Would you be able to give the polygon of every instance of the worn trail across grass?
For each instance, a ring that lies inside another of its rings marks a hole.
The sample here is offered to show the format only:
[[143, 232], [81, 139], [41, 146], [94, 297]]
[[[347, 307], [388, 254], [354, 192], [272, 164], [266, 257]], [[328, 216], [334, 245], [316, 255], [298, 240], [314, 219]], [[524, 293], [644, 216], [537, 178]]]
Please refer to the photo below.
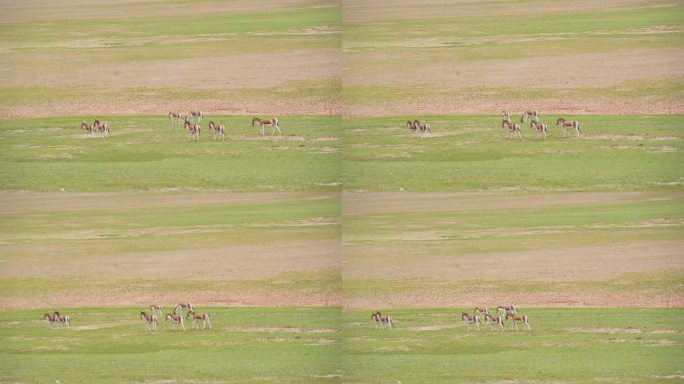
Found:
[[510, 331], [511, 322], [506, 322], [506, 332], [491, 331], [489, 325], [484, 325], [481, 330], [468, 333], [459, 316], [462, 311], [472, 312], [472, 308], [385, 310], [376, 308], [395, 317], [396, 326], [392, 331], [375, 329], [370, 318], [371, 310], [345, 313], [343, 329], [343, 355], [344, 381], [351, 383], [556, 383], [594, 383], [615, 382], [638, 383], [669, 383], [681, 379], [684, 374], [681, 363], [684, 358], [684, 326], [682, 309], [522, 309], [530, 318], [531, 331]]
[[72, 316], [72, 329], [47, 329], [46, 321], [41, 320], [43, 313], [53, 309], [0, 313], [0, 359], [3, 363], [0, 372], [0, 382], [46, 383], [124, 383], [199, 382], [244, 383], [283, 382], [336, 383], [340, 375], [339, 356], [340, 350], [339, 309], [304, 308], [234, 308], [204, 307], [197, 310], [211, 313], [213, 330], [191, 331], [191, 323], [186, 324], [187, 332], [171, 332], [169, 322], [160, 320], [158, 333], [148, 332], [138, 314], [144, 307], [110, 307], [106, 308], [71, 308], [62, 310]]
[[[527, 123], [522, 125], [523, 141], [505, 139], [506, 132], [501, 127], [501, 115], [477, 116], [403, 116], [344, 120], [343, 173], [344, 189], [352, 191], [480, 191], [484, 190], [527, 191], [682, 191], [684, 184], [684, 137], [681, 124], [682, 116], [630, 116], [544, 115], [542, 110], [542, 120], [550, 126], [548, 140], [535, 140], [535, 132]], [[583, 135], [579, 138], [563, 138], [562, 130], [554, 125], [557, 117], [580, 120]], [[418, 138], [406, 128], [407, 119], [427, 120], [432, 126], [433, 134]], [[512, 117], [519, 121], [520, 115]]]
[[[81, 121], [94, 121], [94, 116], [74, 116], [56, 118], [9, 120], [0, 121], [0, 190], [23, 191], [108, 191], [172, 190], [191, 191], [213, 190], [234, 191], [336, 191], [340, 188], [340, 162], [339, 117], [310, 117], [296, 116], [280, 117], [282, 136], [259, 136], [257, 127], [250, 127], [251, 116], [206, 116], [202, 123], [202, 137], [200, 143], [192, 142], [181, 125], [171, 125], [165, 116], [108, 117], [98, 116], [101, 121], [109, 121], [111, 128], [111, 137], [107, 140], [83, 132], [79, 127]], [[207, 125], [210, 120], [223, 122], [226, 127], [226, 141], [214, 141]]]

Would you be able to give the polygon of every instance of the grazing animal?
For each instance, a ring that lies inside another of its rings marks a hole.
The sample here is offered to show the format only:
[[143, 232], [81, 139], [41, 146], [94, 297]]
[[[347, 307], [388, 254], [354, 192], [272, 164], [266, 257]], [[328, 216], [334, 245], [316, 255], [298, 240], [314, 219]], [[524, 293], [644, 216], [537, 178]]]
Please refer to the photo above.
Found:
[[101, 135], [102, 133], [106, 139], [107, 137], [108, 139], [110, 133], [109, 128], [109, 124], [106, 122], [102, 123], [101, 124], [99, 120], [95, 120], [93, 124], [93, 130], [97, 129]]
[[153, 314], [157, 314], [158, 313], [160, 317], [162, 314], [163, 306], [160, 304], [151, 304], [149, 308]]
[[278, 118], [274, 117], [270, 119], [265, 119], [263, 120], [257, 117], [255, 117], [252, 121], [252, 127], [253, 127], [257, 124], [259, 124], [260, 128], [260, 135], [264, 137], [264, 130], [265, 126], [271, 125], [272, 127], [272, 136], [276, 130], [281, 134], [282, 134], [281, 130], [280, 130]]
[[474, 313], [475, 315], [482, 314], [488, 314], [489, 312], [487, 307], [481, 307], [481, 308], [476, 306], [474, 309]]
[[533, 120], [534, 121], [538, 122], [540, 117], [540, 115], [536, 110], [530, 111], [532, 110], [528, 110], [522, 114], [521, 119], [521, 123], [524, 123], [527, 119], [531, 117]]
[[202, 319], [203, 323], [202, 329], [203, 331], [208, 324], [210, 330], [212, 328], [210, 320], [210, 314], [208, 313], [196, 313], [194, 310], [190, 309], [186, 315], [186, 320], [188, 317], [192, 317], [193, 323], [193, 329], [197, 328], [198, 330], [199, 328], [198, 321]]
[[67, 315], [63, 315], [61, 314], [57, 311], [55, 311], [53, 315], [54, 317], [54, 322], [59, 325], [63, 324], [67, 326], [68, 328], [70, 325], [70, 317]]
[[509, 312], [506, 315], [506, 319], [512, 318], [514, 326], [517, 331], [518, 327], [517, 322], [524, 323], [528, 330], [531, 330], [528, 320], [528, 316], [523, 314], [516, 314]]
[[179, 112], [169, 112], [168, 116], [169, 118], [170, 123], [172, 124], [181, 123], [179, 122], [183, 119], [183, 115]]
[[201, 133], [201, 128], [200, 124], [195, 124], [186, 119], [184, 123], [184, 129], [186, 129], [190, 135], [193, 140], [199, 142]]
[[182, 310], [184, 309], [189, 311], [193, 311], [194, 309], [191, 303], [179, 303], [175, 306], [174, 311], [174, 313], [180, 311], [182, 315]]
[[509, 313], [517, 314], [517, 308], [515, 305], [512, 305], [508, 306], [497, 306], [497, 312], [501, 312], [505, 314], [511, 312]]
[[208, 125], [211, 130], [212, 130], [213, 134], [214, 140], [217, 140], [217, 136], [222, 140], [226, 139], [225, 138], [225, 126], [220, 122], [216, 123], [212, 121], [210, 121]]
[[157, 316], [154, 314], [147, 315], [144, 311], [140, 311], [140, 317], [145, 323], [149, 331], [156, 331], [157, 329], [158, 322], [157, 321]]
[[190, 111], [187, 117], [188, 120], [197, 120], [198, 123], [202, 121], [203, 115], [202, 111]]
[[467, 314], [469, 313], [463, 312], [461, 317], [463, 322], [464, 321], [468, 322], [467, 323], [469, 333], [471, 329], [471, 325], [474, 324], [476, 325], [478, 331], [480, 331], [480, 320], [478, 316]]
[[[514, 139], [514, 135], [517, 133], [518, 137], [522, 140], [521, 130], [520, 129], [520, 125], [516, 123], [512, 123], [511, 121], [503, 120], [502, 123], [502, 128], [506, 128], [507, 129], [511, 139]], [[505, 137], [509, 137], [508, 135]]]
[[408, 127], [411, 131], [415, 131], [416, 129], [416, 127], [412, 121], [407, 121], [407, 129]]
[[171, 313], [173, 314], [167, 314], [165, 318], [166, 321], [171, 321], [172, 329], [174, 332], [176, 328], [176, 324], [180, 324], [181, 330], [185, 331], [184, 321], [183, 316], [178, 314], [175, 312]]
[[82, 122], [80, 126], [81, 128], [82, 129], [89, 133], [94, 133], [94, 131], [92, 125], [85, 122]]
[[43, 318], [46, 320], [47, 320], [48, 328], [49, 328], [57, 323], [56, 317], [55, 314], [45, 313]]
[[500, 316], [493, 316], [488, 313], [487, 312], [484, 316], [485, 321], [490, 323], [490, 327], [493, 329], [495, 324], [499, 326], [502, 333], [504, 330], [504, 320], [505, 319]]
[[383, 329], [387, 327], [391, 330], [393, 325], [394, 325], [392, 317], [388, 315], [389, 316], [383, 316], [379, 311], [377, 312], [372, 314], [371, 318], [375, 321], [376, 325], [376, 328], [380, 328]]
[[428, 132], [432, 133], [431, 132], [431, 127], [429, 123], [428, 122], [422, 123], [421, 124], [418, 120], [414, 120], [413, 124], [415, 129], [417, 133]]
[[580, 123], [576, 120], [566, 120], [563, 118], [559, 118], [557, 121], [556, 126], [561, 125], [564, 131], [563, 136], [565, 138], [567, 133], [570, 137], [571, 135], [568, 131], [568, 129], [574, 129], [576, 133], [576, 136], [580, 136], [581, 131], [580, 128]]
[[547, 124], [535, 122], [536, 121], [531, 121], [530, 127], [536, 130], [536, 139], [540, 139], [539, 138], [542, 133], [545, 141], [547, 138], [548, 127]]

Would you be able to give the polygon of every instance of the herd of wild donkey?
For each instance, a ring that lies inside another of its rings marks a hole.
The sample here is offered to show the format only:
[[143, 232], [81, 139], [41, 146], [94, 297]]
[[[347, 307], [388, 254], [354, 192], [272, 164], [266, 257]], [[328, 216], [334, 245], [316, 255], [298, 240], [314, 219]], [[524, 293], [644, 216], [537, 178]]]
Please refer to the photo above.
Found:
[[[190, 111], [187, 115], [177, 112], [169, 112], [168, 117], [171, 124], [173, 125], [182, 123], [184, 128], [194, 141], [199, 141], [201, 134], [201, 121], [204, 116], [203, 111]], [[548, 130], [548, 126], [540, 121], [540, 114], [535, 110], [528, 110], [521, 115], [521, 124], [530, 119], [530, 127], [536, 130], [536, 138], [539, 139], [542, 135], [546, 141]], [[512, 122], [510, 112], [502, 111], [503, 119], [501, 127], [507, 130], [507, 136], [512, 139], [516, 136], [522, 140], [521, 128], [519, 124]], [[86, 122], [81, 122], [81, 128], [88, 133], [94, 134], [98, 133], [105, 138], [109, 138], [109, 124], [95, 120], [92, 125]], [[256, 117], [252, 119], [252, 128], [257, 124], [260, 128], [260, 135], [264, 136], [266, 126], [272, 126], [272, 136], [276, 131], [282, 135], [279, 125], [279, 120], [275, 117], [264, 119]], [[576, 120], [567, 120], [558, 117], [556, 124], [564, 129], [563, 136], [570, 135], [569, 130], [575, 130], [576, 136], [580, 136], [580, 123]], [[432, 132], [430, 124], [426, 122], [421, 123], [418, 119], [413, 121], [407, 121], [407, 127], [412, 131], [419, 134]], [[214, 140], [225, 140], [225, 125], [220, 122], [209, 121], [208, 128], [212, 131]]]
[[[514, 329], [518, 331], [518, 323], [523, 324], [527, 330], [531, 330], [527, 315], [519, 314], [516, 305], [498, 306], [496, 316], [491, 315], [487, 307], [475, 307], [472, 315], [466, 312], [462, 312], [461, 316], [461, 320], [466, 322], [467, 326], [467, 331], [470, 332], [473, 324], [479, 332], [482, 321], [479, 317], [483, 315], [484, 321], [490, 324], [492, 329], [499, 328], [502, 333], [504, 330], [504, 324], [508, 319], [512, 320]], [[394, 324], [393, 318], [388, 315], [383, 315], [378, 311], [371, 315], [371, 319], [375, 322], [376, 328], [384, 329], [387, 328], [391, 330]]]
[[[174, 308], [172, 313], [167, 313], [164, 317], [166, 321], [170, 321], [172, 331], [176, 331], [176, 326], [179, 326], [182, 331], [185, 331], [185, 320], [192, 319], [193, 329], [199, 329], [199, 322], [202, 321], [202, 331], [207, 327], [211, 330], [211, 314], [196, 312], [191, 303], [179, 303]], [[140, 318], [145, 324], [148, 331], [157, 331], [158, 327], [158, 318], [163, 316], [163, 306], [160, 304], [154, 304], [149, 306], [151, 312], [149, 315], [144, 311], [140, 311]], [[53, 313], [45, 313], [43, 319], [48, 320], [48, 327], [70, 327], [71, 321], [69, 315], [64, 315], [57, 311]], [[182, 316], [185, 309], [186, 315]]]
[[[207, 327], [212, 328], [209, 313], [197, 313], [191, 303], [178, 303], [174, 308], [172, 313], [163, 314], [163, 306], [159, 304], [150, 305], [150, 314], [140, 310], [140, 318], [145, 324], [148, 331], [158, 331], [158, 317], [164, 316], [165, 320], [171, 322], [171, 330], [175, 331], [178, 325], [182, 331], [185, 331], [185, 320], [192, 319], [194, 329], [199, 329], [199, 322], [202, 321], [202, 331]], [[512, 319], [514, 329], [518, 331], [518, 323], [522, 324], [531, 331], [527, 315], [519, 314], [516, 305], [498, 306], [496, 316], [491, 315], [487, 307], [475, 307], [473, 315], [463, 312], [460, 319], [466, 322], [469, 333], [473, 324], [479, 332], [482, 321], [479, 316], [484, 316], [484, 322], [488, 322], [493, 330], [497, 326], [503, 333], [505, 321]], [[71, 323], [70, 316], [56, 311], [52, 313], [45, 313], [43, 318], [48, 321], [48, 327], [64, 326], [69, 327]], [[394, 324], [393, 318], [388, 315], [383, 315], [378, 311], [371, 316], [377, 328], [383, 329], [387, 328], [391, 330]], [[182, 316], [185, 309], [186, 315]]]

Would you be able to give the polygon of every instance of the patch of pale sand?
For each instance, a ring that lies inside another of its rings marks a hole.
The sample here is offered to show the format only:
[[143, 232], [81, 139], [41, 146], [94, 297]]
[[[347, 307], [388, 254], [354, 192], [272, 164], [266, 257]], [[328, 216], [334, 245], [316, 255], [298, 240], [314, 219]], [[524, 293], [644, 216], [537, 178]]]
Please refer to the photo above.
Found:
[[182, 192], [167, 191], [163, 192], [113, 192], [80, 192], [76, 193], [68, 192], [46, 193], [24, 192], [0, 192], [0, 214], [37, 213], [90, 210], [123, 209], [145, 209], [199, 207], [223, 205], [227, 206], [276, 202], [310, 201], [315, 200], [335, 199], [339, 195], [332, 193], [297, 193], [287, 192], [265, 193], [202, 192], [192, 193]]
[[[63, 278], [74, 277], [74, 273], [92, 278], [179, 278], [184, 279], [190, 276], [199, 276], [208, 280], [216, 279], [243, 280], [270, 278], [287, 272], [301, 272], [340, 267], [341, 244], [335, 240], [293, 240], [268, 242], [261, 244], [228, 244], [219, 246], [151, 251], [135, 251], [115, 253], [100, 257], [85, 253], [73, 254], [57, 263], [44, 263], [46, 254], [60, 252], [56, 249], [43, 249], [41, 253], [36, 247], [32, 249], [37, 252], [30, 256], [26, 255], [4, 264], [0, 273], [1, 277]], [[10, 250], [11, 246], [3, 249]]]
[[451, 323], [453, 324], [439, 324], [428, 326], [423, 326], [407, 328], [410, 330], [417, 331], [433, 331], [447, 329], [458, 328], [462, 326], [461, 324]]
[[382, 154], [375, 157], [375, 158], [380, 159], [384, 159], [403, 158], [412, 158], [413, 156], [412, 154], [408, 153], [392, 153], [390, 154]]
[[388, 214], [406, 212], [452, 212], [456, 215], [460, 212], [474, 210], [517, 209], [529, 209], [612, 203], [659, 201], [682, 197], [682, 194], [672, 193], [611, 192], [590, 193], [555, 193], [533, 194], [514, 194], [499, 192], [449, 193], [411, 193], [387, 192], [361, 193], [346, 192], [342, 194], [343, 204], [343, 215], [355, 216], [379, 213]]
[[276, 333], [314, 333], [318, 334], [323, 333], [332, 333], [339, 332], [339, 329], [327, 328], [305, 329], [293, 327], [227, 327], [222, 330], [234, 333], [267, 333], [271, 334]]
[[[541, 291], [511, 294], [504, 292], [479, 292], [473, 291], [466, 295], [427, 289], [422, 292], [415, 292], [398, 295], [382, 295], [382, 297], [346, 297], [343, 303], [344, 310], [369, 310], [380, 307], [409, 308], [417, 308], [472, 307], [475, 303], [488, 302], [515, 302], [518, 307], [544, 307], [583, 308], [587, 307], [606, 308], [638, 307], [647, 308], [678, 308], [684, 306], [684, 296], [671, 295], [665, 296], [653, 295], [649, 293], [643, 294], [617, 293], [603, 292], [599, 293], [585, 292], [587, 293], [560, 291], [553, 292], [549, 291], [545, 292]], [[534, 328], [533, 318], [530, 322]]]
[[683, 137], [667, 136], [661, 136], [657, 137], [649, 138], [649, 140], [656, 141], [668, 141], [681, 140], [682, 138]]
[[[430, 252], [425, 252], [423, 243], [345, 245], [344, 277], [352, 279], [427, 279], [435, 281], [451, 281], [468, 280], [475, 276], [485, 280], [513, 279], [543, 281], [575, 281], [613, 278], [622, 274], [684, 269], [684, 260], [681, 256], [684, 248], [684, 240], [665, 241], [628, 241], [618, 244], [595, 245], [591, 246], [573, 245], [558, 248], [517, 251], [463, 253], [448, 243], [432, 245]], [[385, 255], [393, 255], [391, 264]]]
[[410, 0], [345, 0], [343, 7], [344, 21], [350, 23], [361, 23], [375, 21], [400, 20], [409, 19], [444, 18], [453, 17], [457, 18], [486, 16], [494, 18], [501, 17], [529, 16], [532, 8], [535, 15], [541, 15], [557, 13], [572, 12], [604, 11], [608, 9], [631, 7], [644, 4], [640, 0], [611, 0], [598, 3], [588, 0], [581, 0], [568, 3], [564, 2], [551, 2], [537, 1], [522, 7], [517, 3], [497, 2], [495, 7], [490, 3], [467, 0], [433, 0], [417, 2]]
[[315, 138], [311, 141], [317, 142], [336, 141], [340, 140], [342, 138], [340, 137], [319, 137]]
[[671, 329], [663, 329], [647, 330], [636, 328], [585, 328], [573, 327], [571, 328], [566, 328], [565, 331], [573, 333], [595, 333], [618, 334], [653, 334], [662, 334], [677, 333], [678, 331]]
[[681, 151], [681, 149], [676, 147], [666, 146], [661, 146], [663, 147], [658, 147], [654, 149], [649, 151], [651, 153], [665, 153], [676, 152]]
[[[34, 86], [63, 87], [94, 86], [107, 88], [115, 91], [135, 84], [136, 87], [166, 87], [192, 89], [248, 89], [271, 88], [295, 81], [326, 81], [340, 77], [340, 55], [338, 50], [325, 48], [320, 49], [281, 51], [254, 54], [228, 54], [216, 57], [197, 57], [151, 60], [142, 65], [138, 61], [130, 62], [125, 61], [99, 63], [95, 65], [82, 66], [64, 65], [57, 71], [49, 69], [60, 66], [62, 60], [72, 62], [73, 57], [57, 57], [43, 53], [25, 54], [14, 62], [8, 60], [4, 64], [13, 70], [0, 72], [0, 83], [7, 87], [27, 87]], [[21, 66], [26, 59], [36, 64], [29, 66]], [[194, 76], [184, 76], [191, 71]]]
[[620, 141], [643, 141], [647, 139], [643, 137], [638, 135], [596, 135], [586, 136], [581, 136], [581, 140], [597, 140]]
[[[497, 59], [462, 61], [438, 58], [425, 62], [407, 63], [404, 52], [350, 52], [345, 58], [345, 62], [349, 69], [345, 71], [344, 83], [348, 86], [424, 86], [431, 85], [440, 89], [456, 90], [474, 87], [499, 86], [503, 84], [524, 84], [528, 87], [538, 89], [563, 89], [609, 87], [637, 79], [654, 80], [684, 76], [684, 68], [675, 66], [684, 59], [684, 52], [676, 49], [663, 48], [663, 49], [634, 49], [595, 53], [576, 53], [569, 55], [543, 56], [532, 60], [528, 57], [509, 59]], [[389, 64], [377, 65], [383, 61]]]
[[321, 147], [316, 149], [313, 153], [320, 153], [325, 154], [339, 152], [341, 151], [341, 148], [327, 147]]
[[307, 345], [324, 345], [337, 344], [341, 343], [337, 340], [324, 338], [317, 338], [319, 339], [312, 340], [304, 344]]
[[399, 351], [403, 352], [410, 351], [410, 348], [409, 348], [405, 346], [393, 346], [389, 347], [377, 347], [373, 349], [374, 351], [379, 352], [392, 352]]

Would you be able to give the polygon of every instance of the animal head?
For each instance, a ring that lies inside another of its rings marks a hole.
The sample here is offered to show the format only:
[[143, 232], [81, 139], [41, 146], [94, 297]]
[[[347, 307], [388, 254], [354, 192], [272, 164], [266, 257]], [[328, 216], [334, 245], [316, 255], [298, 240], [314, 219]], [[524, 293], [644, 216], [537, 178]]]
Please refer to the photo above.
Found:
[[558, 125], [565, 122], [565, 119], [561, 118], [560, 117], [557, 121], [556, 125]]
[[252, 126], [256, 125], [254, 124], [261, 121], [260, 120], [260, 119], [255, 117], [256, 118], [253, 118], [252, 122]]

